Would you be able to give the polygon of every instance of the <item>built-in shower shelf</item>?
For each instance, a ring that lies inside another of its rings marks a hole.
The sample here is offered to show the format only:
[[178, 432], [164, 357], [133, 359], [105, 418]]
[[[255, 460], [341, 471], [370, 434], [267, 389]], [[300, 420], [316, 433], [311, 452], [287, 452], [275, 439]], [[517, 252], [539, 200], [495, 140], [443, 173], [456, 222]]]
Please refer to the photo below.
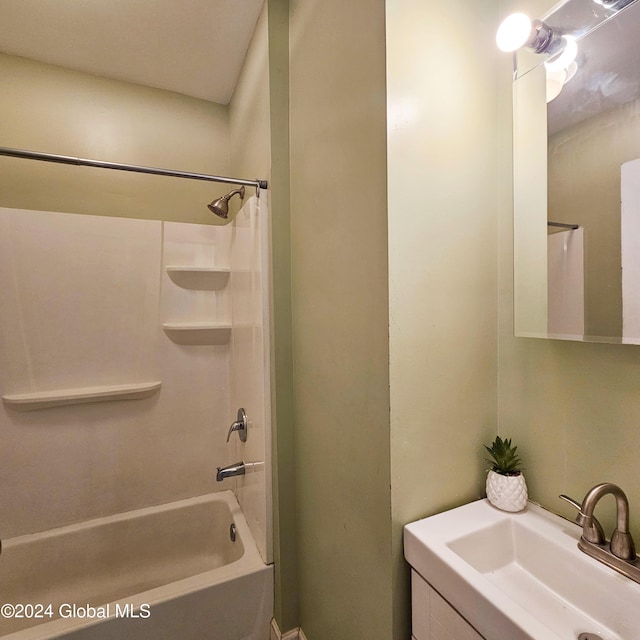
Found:
[[179, 286], [186, 289], [205, 290], [218, 290], [223, 288], [228, 284], [230, 269], [207, 267], [181, 266], [167, 266], [166, 270], [169, 276], [174, 283]]
[[170, 322], [162, 325], [165, 332], [173, 342], [180, 344], [195, 345], [220, 345], [229, 343], [231, 334], [231, 326], [227, 324], [204, 322]]
[[15, 410], [28, 411], [68, 405], [109, 401], [143, 399], [155, 394], [160, 388], [162, 383], [157, 381], [119, 385], [110, 385], [56, 390], [18, 394], [3, 395], [2, 399], [5, 405]]

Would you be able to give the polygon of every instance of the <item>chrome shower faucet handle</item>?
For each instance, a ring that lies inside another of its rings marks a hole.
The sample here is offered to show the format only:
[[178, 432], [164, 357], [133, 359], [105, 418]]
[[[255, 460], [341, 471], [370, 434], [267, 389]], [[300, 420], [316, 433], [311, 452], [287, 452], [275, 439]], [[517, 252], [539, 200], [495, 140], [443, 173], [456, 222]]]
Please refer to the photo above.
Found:
[[234, 431], [238, 432], [239, 437], [241, 442], [246, 442], [248, 433], [248, 421], [246, 413], [244, 408], [239, 408], [237, 412], [237, 416], [236, 421], [232, 423], [229, 429], [226, 441], [229, 442], [231, 436]]

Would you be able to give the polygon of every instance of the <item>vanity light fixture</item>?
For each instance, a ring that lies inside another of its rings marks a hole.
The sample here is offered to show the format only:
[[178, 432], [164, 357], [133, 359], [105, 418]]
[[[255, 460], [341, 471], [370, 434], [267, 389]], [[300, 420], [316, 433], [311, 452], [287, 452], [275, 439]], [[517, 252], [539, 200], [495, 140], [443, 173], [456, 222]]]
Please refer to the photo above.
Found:
[[[505, 52], [513, 52], [521, 48], [525, 47], [537, 53], [546, 53], [551, 56], [569, 48], [572, 50], [566, 55], [568, 56], [573, 52], [573, 59], [564, 62], [562, 68], [566, 68], [575, 58], [577, 46], [573, 38], [556, 31], [540, 19], [530, 20], [524, 13], [514, 13], [504, 19], [497, 30], [496, 41], [498, 48]], [[592, 0], [605, 9], [617, 12], [637, 0]]]
[[564, 85], [566, 78], [566, 74], [564, 70], [557, 71], [555, 72], [547, 70], [546, 77], [546, 102], [549, 103], [559, 95]]
[[514, 13], [505, 18], [500, 25], [496, 34], [496, 44], [501, 51], [508, 52], [513, 52], [525, 45], [530, 35], [532, 28], [531, 20], [525, 14], [519, 13]]
[[575, 39], [571, 36], [562, 36], [566, 43], [563, 51], [544, 62], [546, 73], [546, 101], [548, 103], [558, 96], [566, 83], [574, 77], [577, 71], [578, 67], [576, 59], [578, 49]]
[[515, 13], [507, 17], [501, 24], [496, 35], [497, 47], [506, 52], [514, 52], [519, 49], [525, 47], [539, 54], [546, 53], [549, 57], [545, 64], [547, 75], [547, 103], [559, 95], [565, 83], [573, 77], [577, 69], [575, 61], [578, 49], [575, 37], [568, 35], [563, 35], [552, 28], [541, 20], [531, 20], [525, 15], [521, 13]]
[[503, 20], [498, 29], [496, 36], [496, 41], [498, 48], [505, 52], [513, 52], [525, 46], [537, 53], [544, 53], [549, 51], [558, 39], [553, 30], [543, 22], [537, 19], [532, 21], [523, 13], [514, 13]]
[[545, 63], [546, 71], [546, 102], [549, 103], [561, 93], [563, 86], [574, 77], [578, 68], [577, 62], [573, 61], [566, 68], [555, 70], [550, 70]]
[[573, 36], [564, 35], [562, 38], [564, 45], [563, 50], [546, 61], [545, 64], [547, 70], [553, 72], [567, 69], [575, 60], [577, 56], [578, 48], [576, 40]]
[[[566, 83], [574, 77], [578, 68], [576, 60], [578, 49], [576, 38], [571, 35], [561, 33], [557, 28], [553, 28], [539, 19], [531, 20], [523, 13], [514, 13], [504, 19], [497, 30], [496, 43], [499, 49], [505, 52], [514, 52], [522, 48], [526, 48], [538, 54], [546, 54], [547, 58], [544, 63], [547, 77], [547, 103], [557, 97]], [[592, 0], [605, 9], [616, 13], [637, 0]]]
[[565, 69], [551, 70], [546, 67], [546, 102], [549, 103], [558, 96], [567, 82], [572, 79], [577, 71], [577, 64], [573, 62]]

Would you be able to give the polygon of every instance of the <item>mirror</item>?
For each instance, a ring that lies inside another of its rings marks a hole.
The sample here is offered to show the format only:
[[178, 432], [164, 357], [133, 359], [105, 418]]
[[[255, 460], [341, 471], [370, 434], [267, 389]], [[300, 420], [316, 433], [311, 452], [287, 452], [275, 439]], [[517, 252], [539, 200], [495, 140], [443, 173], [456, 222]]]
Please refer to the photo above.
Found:
[[570, 0], [542, 20], [577, 37], [578, 49], [576, 64], [559, 84], [560, 93], [547, 103], [547, 92], [554, 79], [541, 59], [533, 64], [531, 51], [518, 54], [514, 91], [514, 207], [515, 335], [525, 337], [542, 337], [586, 341], [640, 344], [640, 47], [637, 36], [640, 29], [640, 2], [635, 0], [620, 10], [607, 9], [595, 0]]

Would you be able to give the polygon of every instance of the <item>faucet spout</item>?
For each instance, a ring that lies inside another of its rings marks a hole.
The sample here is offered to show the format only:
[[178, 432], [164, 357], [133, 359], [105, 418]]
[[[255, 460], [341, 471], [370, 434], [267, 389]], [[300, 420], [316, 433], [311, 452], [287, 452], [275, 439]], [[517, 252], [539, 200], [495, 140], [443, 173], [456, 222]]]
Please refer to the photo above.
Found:
[[[583, 552], [637, 583], [640, 583], [640, 560], [636, 555], [634, 543], [629, 530], [629, 504], [626, 496], [620, 487], [611, 483], [601, 483], [589, 490], [581, 504], [565, 495], [560, 496], [579, 510], [576, 522], [583, 527], [582, 534], [578, 542], [578, 548]], [[616, 526], [610, 541], [606, 540], [601, 526], [593, 514], [597, 503], [607, 494], [611, 494], [616, 498], [617, 518]]]
[[226, 478], [235, 476], [244, 475], [246, 471], [245, 463], [241, 461], [225, 467], [218, 467], [216, 475], [216, 481], [221, 482]]
[[617, 524], [611, 538], [610, 547], [611, 553], [617, 557], [627, 561], [633, 561], [636, 557], [635, 546], [629, 530], [629, 505], [628, 500], [621, 488], [612, 483], [602, 483], [593, 487], [586, 495], [581, 505], [578, 523], [583, 525], [583, 537], [590, 542], [598, 543], [601, 541], [591, 540], [584, 535], [593, 522], [593, 513], [596, 505], [601, 498], [607, 494], [611, 494], [616, 498]]

